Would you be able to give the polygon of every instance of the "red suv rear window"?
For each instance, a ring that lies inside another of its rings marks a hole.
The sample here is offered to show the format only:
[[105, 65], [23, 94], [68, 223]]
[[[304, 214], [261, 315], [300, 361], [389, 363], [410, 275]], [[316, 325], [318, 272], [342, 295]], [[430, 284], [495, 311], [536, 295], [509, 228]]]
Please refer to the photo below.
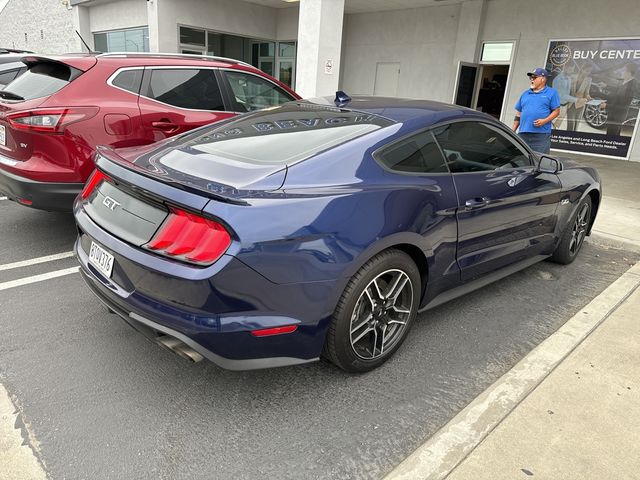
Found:
[[55, 62], [38, 62], [40, 63], [31, 64], [26, 72], [6, 86], [5, 90], [21, 97], [25, 100], [29, 100], [48, 96], [58, 91], [75, 79], [83, 72], [63, 63]]

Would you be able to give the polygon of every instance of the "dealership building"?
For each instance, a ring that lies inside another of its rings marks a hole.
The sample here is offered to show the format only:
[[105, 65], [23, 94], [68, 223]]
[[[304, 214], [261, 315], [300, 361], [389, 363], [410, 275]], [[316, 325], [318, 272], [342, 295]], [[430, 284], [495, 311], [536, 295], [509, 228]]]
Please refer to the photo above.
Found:
[[[431, 99], [483, 110], [511, 126], [516, 101], [529, 84], [526, 74], [537, 66], [545, 66], [554, 77], [564, 73], [573, 83], [554, 137], [555, 149], [640, 161], [640, 144], [636, 134], [640, 94], [637, 90], [640, 80], [640, 0], [354, 0], [0, 0], [0, 47], [25, 49], [40, 53], [87, 52], [87, 47], [99, 51], [177, 52], [231, 57], [251, 63], [296, 89], [304, 97], [331, 95], [341, 89], [352, 95], [360, 94]], [[625, 105], [612, 108], [623, 95]]]

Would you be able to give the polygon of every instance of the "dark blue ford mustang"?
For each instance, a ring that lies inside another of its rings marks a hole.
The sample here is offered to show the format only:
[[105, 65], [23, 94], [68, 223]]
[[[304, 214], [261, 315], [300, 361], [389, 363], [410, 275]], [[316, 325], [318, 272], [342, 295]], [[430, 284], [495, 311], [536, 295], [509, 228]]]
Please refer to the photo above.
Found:
[[601, 198], [598, 172], [534, 153], [502, 124], [483, 113], [435, 102], [382, 98], [356, 98], [343, 107], [327, 101], [300, 101], [231, 119], [143, 149], [97, 151], [97, 169], [74, 204], [79, 233], [76, 248], [85, 282], [109, 309], [161, 344], [196, 361], [204, 357], [227, 369], [249, 369], [305, 363], [324, 357], [347, 371], [362, 372], [379, 366], [399, 348], [418, 313], [548, 257], [563, 264], [574, 260], [593, 223]]

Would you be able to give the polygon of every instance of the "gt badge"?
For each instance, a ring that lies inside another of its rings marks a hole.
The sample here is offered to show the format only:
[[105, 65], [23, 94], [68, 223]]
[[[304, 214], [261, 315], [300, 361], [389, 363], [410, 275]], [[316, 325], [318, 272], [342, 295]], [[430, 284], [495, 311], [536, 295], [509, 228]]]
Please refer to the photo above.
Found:
[[116, 207], [120, 205], [121, 204], [109, 196], [106, 196], [103, 201], [102, 203], [108, 208], [113, 211]]

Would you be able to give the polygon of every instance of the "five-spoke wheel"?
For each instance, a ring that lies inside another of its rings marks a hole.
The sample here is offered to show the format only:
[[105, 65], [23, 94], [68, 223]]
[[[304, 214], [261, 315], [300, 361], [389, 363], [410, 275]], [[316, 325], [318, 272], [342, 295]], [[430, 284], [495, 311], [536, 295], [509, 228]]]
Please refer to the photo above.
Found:
[[575, 259], [583, 244], [589, 230], [591, 221], [591, 209], [592, 205], [590, 197], [586, 196], [580, 203], [564, 230], [560, 241], [556, 249], [551, 258], [555, 262], [563, 264], [569, 264]]
[[339, 301], [328, 332], [323, 355], [339, 367], [351, 372], [364, 372], [377, 367], [387, 360], [397, 349], [405, 338], [416, 315], [421, 289], [421, 278], [418, 268], [409, 255], [399, 250], [387, 250], [375, 256], [352, 277]]

